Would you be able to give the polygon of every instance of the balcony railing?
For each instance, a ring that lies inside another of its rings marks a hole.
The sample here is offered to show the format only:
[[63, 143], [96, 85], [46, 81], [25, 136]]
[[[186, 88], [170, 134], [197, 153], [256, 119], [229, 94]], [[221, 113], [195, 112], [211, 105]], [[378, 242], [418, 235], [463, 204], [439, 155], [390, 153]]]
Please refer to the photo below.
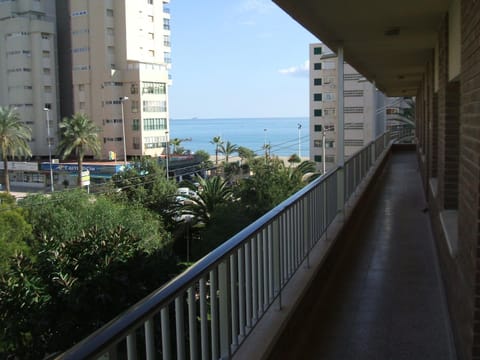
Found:
[[281, 308], [283, 288], [305, 260], [309, 260], [310, 251], [320, 240], [370, 170], [375, 166], [390, 144], [388, 134], [384, 134], [347, 160], [344, 168], [337, 167], [313, 182], [234, 236], [173, 280], [138, 303], [118, 317], [60, 356], [59, 359], [174, 359], [209, 359], [230, 358], [236, 351], [265, 313], [276, 301]]

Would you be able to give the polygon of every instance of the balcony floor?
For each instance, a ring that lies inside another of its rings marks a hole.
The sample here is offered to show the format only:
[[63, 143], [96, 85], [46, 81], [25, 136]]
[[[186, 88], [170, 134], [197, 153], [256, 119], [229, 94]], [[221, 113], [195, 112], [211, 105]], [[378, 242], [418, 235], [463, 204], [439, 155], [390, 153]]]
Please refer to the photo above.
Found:
[[335, 268], [327, 278], [317, 279], [300, 306], [294, 318], [285, 329], [269, 359], [383, 359], [456, 359], [446, 304], [417, 161], [415, 152], [394, 152], [382, 175], [378, 177], [370, 196], [359, 204], [365, 208], [349, 228], [345, 246], [335, 262]]

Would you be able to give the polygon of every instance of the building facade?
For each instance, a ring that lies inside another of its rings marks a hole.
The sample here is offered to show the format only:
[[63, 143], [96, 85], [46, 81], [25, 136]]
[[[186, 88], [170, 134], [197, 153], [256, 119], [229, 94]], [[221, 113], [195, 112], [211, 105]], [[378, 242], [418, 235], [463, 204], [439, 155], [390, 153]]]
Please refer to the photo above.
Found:
[[15, 108], [23, 122], [32, 129], [32, 138], [29, 144], [34, 156], [47, 156], [49, 152], [49, 144], [53, 149], [58, 141], [57, 133], [59, 114], [58, 87], [56, 15], [55, 0], [33, 0], [9, 1], [1, 0], [0, 5], [0, 69], [2, 76], [0, 91], [1, 106]]
[[[75, 113], [84, 113], [101, 128], [102, 151], [101, 158], [108, 159], [110, 154], [116, 154], [116, 159], [124, 159], [124, 150], [127, 157], [144, 155], [159, 156], [163, 154], [168, 137], [168, 93], [170, 58], [170, 17], [167, 0], [159, 1], [147, 0], [137, 1], [115, 0], [70, 0], [70, 6], [67, 10], [70, 21], [64, 25], [69, 26], [70, 42], [62, 46], [70, 46], [71, 60], [66, 55], [64, 60], [71, 63], [71, 85], [67, 80], [63, 85], [72, 89], [72, 104], [65, 107], [72, 108]], [[63, 49], [61, 53], [66, 54], [68, 50]]]
[[[310, 62], [310, 157], [316, 164], [318, 170], [323, 171], [323, 165], [328, 170], [336, 165], [337, 159], [338, 129], [338, 119], [337, 115], [338, 107], [337, 99], [338, 59], [326, 46], [321, 43], [310, 44], [309, 56]], [[385, 129], [385, 96], [376, 90], [374, 85], [366, 80], [350, 64], [344, 63], [344, 151], [345, 157], [349, 157], [361, 149]]]

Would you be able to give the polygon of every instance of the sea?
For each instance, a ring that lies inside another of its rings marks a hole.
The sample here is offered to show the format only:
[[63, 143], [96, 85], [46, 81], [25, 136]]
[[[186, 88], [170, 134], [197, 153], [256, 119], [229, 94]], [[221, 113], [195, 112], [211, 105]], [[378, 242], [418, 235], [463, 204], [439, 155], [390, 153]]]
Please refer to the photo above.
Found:
[[228, 140], [233, 144], [251, 149], [259, 155], [264, 153], [264, 144], [269, 144], [271, 154], [278, 156], [289, 156], [293, 154], [298, 154], [302, 157], [309, 157], [309, 121], [307, 117], [288, 117], [283, 118], [221, 118], [209, 119], [203, 118], [181, 119], [170, 119], [170, 139], [189, 139], [182, 142], [181, 146], [193, 152], [203, 150], [214, 156], [215, 152], [215, 145], [210, 142], [218, 135], [225, 144]]

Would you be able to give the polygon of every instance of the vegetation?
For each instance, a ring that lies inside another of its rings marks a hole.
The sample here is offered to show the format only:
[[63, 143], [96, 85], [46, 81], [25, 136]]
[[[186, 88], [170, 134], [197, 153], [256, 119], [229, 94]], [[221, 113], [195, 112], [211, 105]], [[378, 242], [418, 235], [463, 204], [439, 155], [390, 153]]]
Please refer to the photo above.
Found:
[[[242, 162], [224, 163], [224, 176], [197, 177], [187, 184], [191, 190], [188, 195], [177, 195], [178, 184], [167, 178], [164, 168], [154, 159], [144, 157], [136, 159], [123, 171], [114, 175], [105, 194], [93, 196], [79, 190], [54, 193], [50, 196], [38, 195], [30, 196], [16, 204], [12, 197], [4, 195], [0, 198], [0, 321], [3, 325], [0, 340], [0, 357], [35, 359], [68, 347], [117, 315], [182, 270], [181, 261], [197, 260], [224, 242], [247, 225], [297, 191], [309, 181], [314, 173], [314, 163], [302, 162], [293, 167], [272, 156], [256, 157], [252, 150], [240, 147], [216, 137], [217, 149], [227, 158], [232, 152], [238, 152]], [[77, 147], [70, 147], [82, 159], [86, 148], [95, 149], [96, 129], [88, 126], [92, 142], [84, 141]], [[84, 123], [90, 121], [82, 116], [78, 121]], [[205, 152], [204, 161], [209, 162], [209, 155]], [[62, 147], [65, 155], [68, 150], [65, 143]], [[248, 173], [241, 172], [244, 166], [248, 167]]]
[[4, 183], [6, 192], [10, 193], [10, 185], [8, 173], [8, 157], [14, 158], [17, 156], [31, 156], [31, 151], [28, 143], [31, 139], [31, 129], [22, 123], [18, 114], [12, 109], [4, 107], [0, 107], [0, 152], [4, 167]]
[[223, 141], [221, 138], [221, 136], [214, 136], [212, 140], [209, 142], [215, 145], [215, 150], [216, 162], [214, 163], [218, 164], [218, 156], [220, 148], [220, 147], [223, 143]]
[[83, 168], [83, 160], [86, 153], [90, 151], [95, 155], [99, 154], [101, 147], [100, 141], [98, 136], [100, 129], [84, 114], [77, 113], [70, 118], [64, 118], [59, 126], [61, 131], [61, 139], [57, 150], [58, 150], [64, 160], [69, 155], [74, 152], [78, 165], [78, 186], [81, 186], [81, 176]]

